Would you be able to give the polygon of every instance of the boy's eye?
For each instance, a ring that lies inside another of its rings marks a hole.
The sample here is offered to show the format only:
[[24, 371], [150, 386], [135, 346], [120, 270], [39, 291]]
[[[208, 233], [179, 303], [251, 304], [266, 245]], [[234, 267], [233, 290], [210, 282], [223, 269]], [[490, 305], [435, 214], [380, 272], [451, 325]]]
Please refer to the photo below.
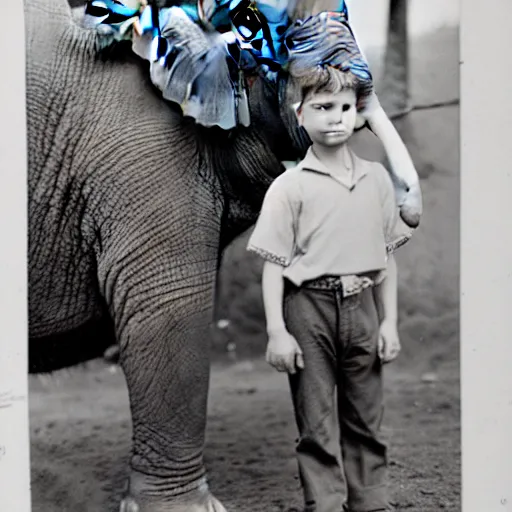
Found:
[[349, 104], [344, 104], [341, 111], [346, 112], [351, 109], [351, 105]]
[[318, 104], [314, 105], [314, 108], [317, 110], [322, 110], [320, 111], [330, 110], [328, 109], [332, 108], [332, 104], [326, 103], [328, 104]]

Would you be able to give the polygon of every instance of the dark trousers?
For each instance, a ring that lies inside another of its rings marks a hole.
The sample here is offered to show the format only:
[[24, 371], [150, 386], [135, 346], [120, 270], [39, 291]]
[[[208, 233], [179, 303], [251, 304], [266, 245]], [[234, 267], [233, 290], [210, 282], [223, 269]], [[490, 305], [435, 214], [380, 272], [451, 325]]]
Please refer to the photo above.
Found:
[[288, 284], [285, 290], [284, 312], [287, 328], [296, 339], [304, 354], [305, 368], [290, 376], [290, 386], [299, 436], [298, 444], [296, 448], [300, 477], [306, 505], [305, 512], [341, 512], [346, 505], [351, 512], [388, 510], [389, 503], [387, 491], [387, 447], [378, 436], [383, 410], [383, 397], [381, 365], [377, 352], [379, 321], [372, 288], [365, 289], [357, 295], [343, 298], [341, 291], [310, 289], [306, 287], [298, 288]]

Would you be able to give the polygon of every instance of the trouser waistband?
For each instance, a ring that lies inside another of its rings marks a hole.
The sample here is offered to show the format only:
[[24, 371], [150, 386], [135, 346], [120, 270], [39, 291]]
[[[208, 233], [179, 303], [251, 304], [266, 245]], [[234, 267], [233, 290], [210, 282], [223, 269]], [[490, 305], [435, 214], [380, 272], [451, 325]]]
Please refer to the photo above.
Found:
[[311, 289], [330, 290], [341, 290], [344, 298], [360, 293], [365, 289], [375, 285], [374, 280], [367, 276], [349, 275], [344, 275], [342, 276], [323, 276], [303, 283], [302, 287]]

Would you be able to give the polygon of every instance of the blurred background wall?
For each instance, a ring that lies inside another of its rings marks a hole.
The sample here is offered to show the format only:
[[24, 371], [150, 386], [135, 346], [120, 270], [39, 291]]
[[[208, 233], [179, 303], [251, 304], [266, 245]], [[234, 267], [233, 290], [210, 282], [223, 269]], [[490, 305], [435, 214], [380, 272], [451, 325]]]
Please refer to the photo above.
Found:
[[[382, 0], [346, 0], [351, 23], [359, 43], [363, 46], [364, 50], [383, 48], [386, 42], [386, 33], [389, 2]], [[409, 33], [412, 40], [423, 35], [432, 35], [440, 28], [457, 27], [459, 23], [459, 0], [408, 0], [409, 26]]]

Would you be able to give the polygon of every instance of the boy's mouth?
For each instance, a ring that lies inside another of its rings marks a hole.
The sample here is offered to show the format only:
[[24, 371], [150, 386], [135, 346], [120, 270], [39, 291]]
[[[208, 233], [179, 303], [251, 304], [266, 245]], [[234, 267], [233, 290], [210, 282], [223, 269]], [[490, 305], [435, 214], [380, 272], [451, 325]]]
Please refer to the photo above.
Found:
[[332, 130], [324, 132], [325, 135], [332, 136], [336, 136], [345, 135], [348, 133], [344, 130]]

